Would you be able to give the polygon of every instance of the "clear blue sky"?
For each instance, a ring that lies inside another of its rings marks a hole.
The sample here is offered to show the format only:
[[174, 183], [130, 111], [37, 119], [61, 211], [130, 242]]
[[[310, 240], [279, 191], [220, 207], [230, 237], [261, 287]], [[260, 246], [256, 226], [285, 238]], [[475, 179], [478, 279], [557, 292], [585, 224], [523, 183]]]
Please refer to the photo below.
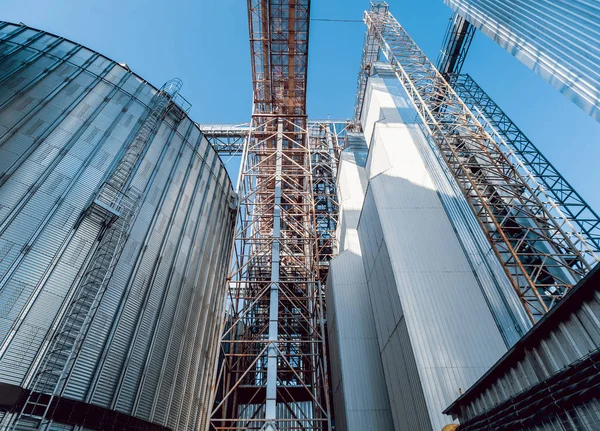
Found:
[[[173, 0], [169, 2], [145, 0], [2, 0], [0, 19], [17, 22], [52, 32], [94, 49], [115, 60], [128, 63], [134, 71], [157, 86], [174, 76], [184, 80], [183, 94], [193, 105], [190, 116], [198, 122], [247, 122], [251, 111], [251, 90], [246, 0]], [[595, 209], [600, 210], [598, 162], [600, 158], [600, 125], [515, 59], [482, 34], [477, 34], [463, 70], [471, 74], [578, 190]], [[308, 111], [311, 118], [346, 118], [352, 114], [364, 29], [364, 24], [358, 23], [312, 22], [311, 27], [309, 70]], [[437, 57], [450, 13], [442, 0], [388, 0], [392, 12], [431, 59]], [[370, 7], [368, 0], [313, 0], [312, 18], [361, 19], [363, 9]]]

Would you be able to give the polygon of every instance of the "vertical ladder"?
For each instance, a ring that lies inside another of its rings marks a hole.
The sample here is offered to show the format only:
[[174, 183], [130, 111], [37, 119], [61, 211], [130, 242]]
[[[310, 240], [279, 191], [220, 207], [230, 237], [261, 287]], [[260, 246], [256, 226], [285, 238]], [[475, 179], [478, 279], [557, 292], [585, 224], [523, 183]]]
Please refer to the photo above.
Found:
[[134, 218], [138, 211], [141, 193], [130, 185], [135, 167], [146, 147], [151, 141], [163, 119], [172, 108], [177, 120], [181, 120], [185, 115], [180, 115], [183, 111], [175, 105], [174, 100], [182, 85], [180, 80], [176, 79], [166, 83], [151, 101], [148, 114], [132, 142], [84, 212], [75, 228], [86, 218], [100, 226], [99, 243], [92, 256], [83, 275], [75, 289], [71, 300], [57, 327], [51, 336], [48, 348], [46, 349], [28, 386], [30, 392], [19, 415], [15, 417], [10, 430], [46, 430], [50, 427], [54, 399], [62, 394], [84, 341], [122, 252]]

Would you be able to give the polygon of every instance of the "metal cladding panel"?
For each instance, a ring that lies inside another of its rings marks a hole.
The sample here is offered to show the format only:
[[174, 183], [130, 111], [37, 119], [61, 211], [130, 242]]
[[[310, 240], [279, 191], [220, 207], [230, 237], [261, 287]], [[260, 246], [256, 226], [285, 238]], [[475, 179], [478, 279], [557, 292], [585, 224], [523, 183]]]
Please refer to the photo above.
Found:
[[[491, 250], [487, 239], [479, 224], [437, 148], [422, 131], [422, 126], [416, 112], [410, 104], [402, 87], [389, 65], [375, 63], [373, 70], [374, 74], [369, 81], [369, 87], [372, 98], [368, 106], [370, 116], [374, 119], [378, 119], [378, 123], [401, 123], [407, 126], [406, 133], [415, 143], [417, 152], [424, 161], [443, 205], [458, 236], [471, 266], [476, 274], [489, 306], [507, 344], [512, 345], [529, 329], [531, 325], [500, 263]], [[371, 177], [389, 168], [390, 164], [385, 150], [380, 149], [371, 153], [368, 161]], [[366, 124], [362, 127], [370, 128], [372, 136], [375, 126]]]
[[[24, 30], [39, 38], [4, 40], [7, 29], [21, 26], [0, 25], [0, 120], [0, 381], [27, 386], [35, 373], [34, 360], [44, 354], [51, 339], [51, 326], [59, 323], [99, 238], [100, 224], [81, 215], [141, 128], [156, 89], [128, 70], [98, 54], [58, 37], [31, 29]], [[167, 114], [143, 151], [132, 172], [131, 185], [141, 193], [139, 208], [120, 256], [65, 387], [65, 397], [95, 403], [160, 423], [197, 423], [196, 394], [207, 391], [211, 373], [195, 375], [187, 396], [182, 396], [186, 382], [174, 385], [180, 374], [190, 375], [214, 359], [214, 355], [203, 358], [198, 352], [212, 351], [220, 327], [228, 263], [233, 232], [232, 187], [222, 162], [189, 118]], [[177, 406], [170, 404], [178, 391]]]
[[[190, 394], [186, 399], [184, 394], [184, 403], [191, 403], [198, 406], [198, 412], [195, 417], [190, 412], [186, 412], [182, 409], [180, 404], [175, 404], [171, 399], [169, 406], [169, 424], [175, 428], [189, 428], [207, 422], [210, 408], [211, 408], [209, 387], [201, 382], [212, 381], [213, 368], [216, 363], [218, 343], [211, 343], [221, 332], [221, 315], [225, 299], [225, 290], [214, 288], [215, 284], [222, 282], [217, 275], [222, 272], [226, 271], [228, 260], [229, 251], [219, 246], [223, 243], [229, 243], [230, 234], [226, 225], [221, 225], [219, 235], [208, 237], [209, 243], [202, 246], [208, 256], [207, 263], [202, 265], [201, 279], [207, 288], [204, 292], [204, 297], [203, 309], [191, 309], [195, 321], [192, 325], [201, 330], [200, 335], [202, 343], [197, 345], [196, 350], [199, 355], [201, 367], [190, 367], [189, 363], [180, 363], [181, 372], [177, 371], [177, 376], [192, 376], [190, 381], [186, 382], [185, 394]], [[221, 203], [212, 198], [209, 213], [213, 212], [216, 204], [221, 212], [226, 210]], [[213, 232], [216, 226], [208, 224], [209, 232]], [[179, 415], [178, 422], [171, 420]]]
[[350, 133], [347, 137], [347, 148], [341, 152], [337, 176], [337, 195], [340, 203], [338, 219], [339, 219], [336, 235], [338, 239], [338, 250], [343, 251], [356, 244], [357, 246], [356, 230], [368, 181], [364, 167], [367, 151], [367, 147], [362, 134], [356, 134]]
[[346, 416], [346, 425], [343, 430], [362, 430], [366, 429], [393, 430], [393, 424], [373, 318], [371, 305], [360, 254], [356, 254], [356, 250], [349, 249], [343, 252], [331, 262], [326, 291], [328, 307], [329, 337], [332, 344], [331, 362], [333, 382], [334, 401], [342, 408], [335, 413]]
[[[162, 363], [170, 343], [171, 335], [180, 341], [179, 332], [172, 332], [173, 326], [177, 324], [174, 320], [177, 309], [181, 308], [180, 298], [185, 295], [187, 290], [190, 286], [182, 280], [183, 273], [187, 270], [189, 247], [185, 247], [185, 230], [181, 230], [179, 234], [177, 249], [179, 254], [173, 258], [177, 260], [174, 265], [174, 274], [169, 284], [170, 289], [164, 298], [164, 304], [157, 330], [156, 340], [147, 361], [142, 393], [136, 413], [149, 417], [152, 409], [156, 389], [159, 384], [159, 379], [163, 378], [164, 369], [161, 373], [161, 368], [167, 365]], [[185, 193], [190, 187], [194, 188], [199, 183], [198, 170], [193, 168], [197, 164], [189, 164], [190, 170], [187, 174], [191, 179], [182, 190], [184, 194], [180, 199], [180, 209], [176, 212], [178, 216], [185, 215], [185, 220], [189, 223], [191, 205], [188, 209], [189, 199]], [[174, 224], [179, 226], [177, 216]], [[159, 418], [164, 419], [164, 415]]]
[[[33, 274], [25, 267], [20, 267], [9, 280], [1, 294], [11, 295], [11, 285], [17, 282], [20, 289], [18, 300], [14, 301], [8, 316], [12, 322], [10, 329], [3, 340], [4, 350], [0, 364], [0, 368], [6, 376], [6, 382], [21, 385], [30, 371], [30, 365], [46, 337], [51, 324], [59, 313], [65, 297], [71, 284], [75, 279], [89, 251], [93, 246], [92, 238], [98, 234], [100, 228], [93, 223], [83, 222], [79, 229], [68, 242], [63, 238], [57, 240], [61, 246], [61, 251], [55, 251], [53, 258], [57, 260], [50, 266], [46, 266], [43, 274]], [[29, 278], [27, 282], [19, 281], [19, 275], [23, 271]], [[25, 328], [39, 327], [39, 331], [31, 332]], [[12, 368], [7, 365], [14, 361], [20, 365]], [[35, 255], [33, 248], [27, 255]]]
[[595, 0], [446, 0], [445, 3], [556, 88], [594, 118], [600, 122], [600, 46], [597, 41], [600, 36], [600, 7]]
[[[131, 411], [136, 402], [137, 390], [143, 371], [153, 375], [150, 379], [157, 378], [160, 370], [144, 369], [144, 365], [152, 367], [152, 364], [147, 364], [145, 359], [148, 355], [153, 341], [151, 337], [156, 336], [157, 327], [157, 320], [162, 314], [164, 305], [171, 305], [167, 301], [167, 291], [172, 273], [175, 267], [174, 258], [175, 240], [179, 233], [173, 220], [184, 215], [186, 211], [178, 210], [174, 197], [178, 200], [183, 193], [184, 187], [184, 178], [180, 175], [176, 175], [168, 185], [169, 189], [167, 196], [160, 209], [164, 216], [165, 224], [163, 229], [152, 233], [161, 237], [159, 254], [150, 258], [154, 260], [153, 276], [147, 290], [146, 294], [139, 310], [138, 325], [130, 342], [127, 360], [121, 375], [122, 381], [116, 408], [121, 411]], [[182, 166], [192, 167], [188, 160], [191, 154], [190, 148], [182, 147], [175, 172], [180, 172]], [[180, 139], [172, 144], [179, 146]], [[147, 410], [146, 414], [149, 413], [150, 406], [146, 405]]]
[[[405, 134], [414, 141], [416, 151], [411, 152], [412, 159], [424, 161], [431, 181], [428, 187], [434, 187], [454, 229], [458, 235], [462, 247], [469, 263], [475, 273], [490, 309], [507, 345], [512, 346], [532, 326], [502, 266], [490, 247], [489, 242], [444, 160], [437, 147], [423, 131], [419, 117], [413, 107], [409, 104], [406, 94], [398, 80], [388, 66], [376, 65], [374, 69], [379, 74], [372, 79], [374, 85], [380, 85], [382, 93], [379, 97], [386, 104], [385, 108], [373, 107], [381, 112], [382, 121], [390, 123], [399, 122], [406, 125]], [[385, 153], [379, 170], [389, 166]], [[369, 160], [377, 160], [376, 153]], [[390, 105], [395, 105], [397, 109], [390, 109]], [[407, 156], [403, 150], [403, 157]]]
[[373, 313], [368, 292], [358, 238], [356, 230], [367, 184], [367, 179], [364, 167], [367, 147], [361, 134], [352, 134], [347, 137], [349, 143], [340, 158], [337, 189], [340, 203], [340, 211], [338, 228], [339, 248], [342, 252], [331, 262], [327, 281], [328, 327], [331, 350], [330, 362], [332, 370], [332, 385], [336, 410], [337, 427], [343, 430], [362, 430], [366, 429], [393, 430], [393, 424], [378, 344]]
[[399, 323], [382, 352], [382, 359], [386, 376], [393, 376], [388, 382], [388, 388], [396, 430], [411, 430], [436, 431], [432, 427], [425, 398], [423, 394], [421, 379], [406, 326], [406, 320], [402, 319]]
[[[501, 323], [495, 318], [487, 292], [477, 276], [473, 266], [472, 256], [462, 242], [469, 232], [457, 232], [455, 220], [461, 213], [449, 211], [449, 203], [463, 199], [444, 183], [443, 169], [432, 175], [433, 159], [426, 162], [423, 146], [428, 142], [416, 121], [417, 117], [399, 85], [393, 86], [393, 75], [388, 72], [389, 82], [377, 76], [371, 77], [365, 105], [367, 122], [377, 122], [363, 125], [370, 134], [369, 156], [366, 165], [369, 184], [358, 228], [360, 244], [389, 396], [396, 429], [440, 429], [452, 419], [441, 413], [447, 404], [479, 378], [508, 348], [501, 332]], [[453, 191], [451, 195], [443, 196], [446, 191]]]
[[[598, 430], [600, 403], [593, 393], [594, 384], [590, 382], [590, 376], [597, 376], [597, 356], [600, 349], [600, 295], [599, 291], [600, 267], [596, 267], [582, 282], [570, 291], [568, 295], [540, 321], [476, 383], [446, 410], [460, 420], [468, 430], [500, 429], [503, 421], [521, 421], [526, 425], [521, 428], [527, 431], [550, 429], [565, 430], [573, 423], [573, 430]], [[518, 406], [535, 402], [535, 409], [526, 411]], [[551, 394], [551, 398], [547, 400], [547, 394]]]

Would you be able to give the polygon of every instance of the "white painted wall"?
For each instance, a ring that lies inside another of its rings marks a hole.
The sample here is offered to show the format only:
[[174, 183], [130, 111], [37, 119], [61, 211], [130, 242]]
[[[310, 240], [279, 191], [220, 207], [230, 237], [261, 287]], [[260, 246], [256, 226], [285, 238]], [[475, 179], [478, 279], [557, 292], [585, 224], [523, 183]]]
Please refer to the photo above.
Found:
[[394, 430], [389, 402], [367, 286], [357, 231], [357, 226], [367, 184], [367, 178], [364, 166], [367, 148], [361, 135], [349, 135], [349, 147], [342, 153], [338, 175], [338, 194], [340, 201], [340, 221], [338, 227], [338, 235], [341, 254], [331, 262], [327, 285], [328, 329], [336, 421], [337, 429], [341, 431]]
[[419, 146], [426, 141], [417, 118], [398, 81], [381, 77], [371, 77], [363, 114], [366, 139], [370, 144], [366, 170], [369, 182], [358, 226], [358, 232], [365, 274], [373, 311], [377, 336], [396, 430], [439, 430], [452, 420], [441, 413], [459, 394], [473, 383], [506, 351], [507, 347], [468, 257], [440, 196], [442, 192], [432, 177]]

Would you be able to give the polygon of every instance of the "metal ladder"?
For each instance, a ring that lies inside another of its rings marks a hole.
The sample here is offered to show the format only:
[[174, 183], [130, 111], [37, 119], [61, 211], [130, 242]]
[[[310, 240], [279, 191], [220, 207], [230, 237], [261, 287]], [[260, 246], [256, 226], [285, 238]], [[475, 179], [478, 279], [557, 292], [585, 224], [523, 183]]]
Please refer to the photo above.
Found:
[[48, 430], [52, 422], [51, 418], [54, 399], [63, 393], [68, 379], [123, 249], [134, 218], [139, 208], [141, 193], [129, 185], [135, 167], [144, 150], [157, 130], [162, 120], [173, 107], [173, 115], [180, 121], [185, 115], [181, 115], [182, 110], [174, 101], [182, 85], [179, 79], [168, 81], [153, 98], [150, 104], [150, 111], [127, 150], [80, 218], [75, 228], [86, 218], [100, 225], [99, 242], [78, 284], [62, 318], [52, 335], [49, 345], [28, 386], [30, 393], [19, 414], [14, 418], [10, 430]]

